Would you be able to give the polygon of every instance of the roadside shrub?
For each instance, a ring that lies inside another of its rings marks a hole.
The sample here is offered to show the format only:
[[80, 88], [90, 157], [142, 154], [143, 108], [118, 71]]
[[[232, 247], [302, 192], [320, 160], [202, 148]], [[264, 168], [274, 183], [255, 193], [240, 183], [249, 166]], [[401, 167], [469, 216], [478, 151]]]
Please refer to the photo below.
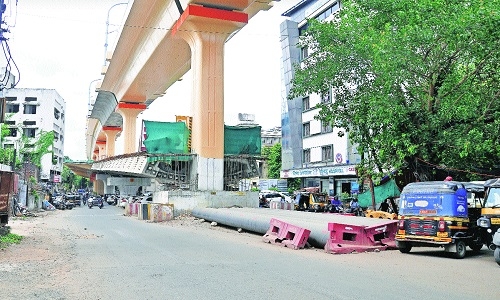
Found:
[[8, 234], [1, 236], [0, 237], [0, 250], [1, 248], [5, 248], [8, 246], [12, 244], [19, 244], [21, 241], [23, 237], [19, 235], [11, 233], [8, 233]]

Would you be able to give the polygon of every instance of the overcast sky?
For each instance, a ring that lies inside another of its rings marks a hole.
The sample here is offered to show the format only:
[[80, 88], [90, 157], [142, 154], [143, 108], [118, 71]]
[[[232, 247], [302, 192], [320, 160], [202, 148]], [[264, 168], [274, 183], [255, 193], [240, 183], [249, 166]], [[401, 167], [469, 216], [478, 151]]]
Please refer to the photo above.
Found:
[[[12, 57], [17, 65], [20, 73], [18, 88], [38, 88], [55, 89], [66, 102], [65, 155], [74, 160], [85, 160], [85, 140], [87, 109], [89, 98], [95, 98], [93, 80], [101, 78], [100, 73], [104, 60], [104, 46], [106, 38], [106, 23], [108, 10], [110, 14], [109, 22], [108, 49], [112, 48], [118, 36], [119, 25], [125, 18], [127, 5], [119, 5], [110, 10], [111, 6], [124, 1], [96, 0], [17, 0], [5, 0], [7, 7], [4, 18], [10, 32], [4, 34], [10, 47]], [[255, 114], [257, 122], [265, 129], [280, 126], [281, 88], [280, 66], [281, 54], [279, 31], [279, 25], [284, 19], [280, 14], [300, 0], [281, 0], [269, 11], [259, 13], [237, 34], [225, 46], [225, 124], [236, 125], [238, 113], [246, 113]], [[173, 85], [163, 98], [156, 99], [151, 106], [139, 116], [138, 125], [142, 119], [157, 121], [175, 121], [175, 115], [191, 115], [190, 108], [192, 82], [190, 71], [181, 81]], [[5, 66], [5, 58], [3, 58], [0, 68]], [[118, 139], [117, 150], [122, 142]], [[11, 71], [17, 75], [17, 71]]]

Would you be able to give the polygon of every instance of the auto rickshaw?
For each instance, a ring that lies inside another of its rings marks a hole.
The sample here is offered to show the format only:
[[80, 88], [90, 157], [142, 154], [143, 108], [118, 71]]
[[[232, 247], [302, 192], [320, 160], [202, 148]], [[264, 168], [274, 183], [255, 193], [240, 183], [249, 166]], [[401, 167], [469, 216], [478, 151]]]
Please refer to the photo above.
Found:
[[500, 235], [500, 233], [496, 233], [500, 228], [500, 178], [496, 178], [485, 181], [484, 185], [485, 195], [483, 208], [481, 210], [481, 217], [477, 221], [477, 225], [481, 228], [481, 232], [484, 240], [489, 249], [494, 251], [495, 260], [500, 264], [500, 250], [497, 248], [500, 247], [500, 236], [494, 241], [494, 234]]

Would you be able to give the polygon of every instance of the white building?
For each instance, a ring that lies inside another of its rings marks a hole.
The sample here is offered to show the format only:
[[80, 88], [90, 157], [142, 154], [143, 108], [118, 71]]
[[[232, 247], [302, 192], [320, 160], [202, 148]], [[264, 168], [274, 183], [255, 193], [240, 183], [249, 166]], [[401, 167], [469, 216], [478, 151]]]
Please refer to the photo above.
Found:
[[313, 118], [320, 112], [315, 107], [317, 103], [334, 101], [335, 96], [330, 91], [323, 95], [313, 94], [298, 98], [287, 100], [294, 74], [294, 66], [308, 57], [308, 48], [298, 48], [297, 44], [300, 36], [307, 28], [307, 19], [314, 18], [321, 21], [331, 20], [340, 8], [340, 1], [334, 0], [302, 0], [282, 15], [290, 18], [280, 25], [282, 52], [282, 120], [282, 178], [302, 178], [302, 187], [320, 187], [320, 191], [333, 195], [338, 195], [344, 192], [351, 193], [357, 193], [358, 187], [355, 165], [360, 162], [360, 155], [357, 154], [356, 149], [350, 142], [342, 128], [335, 128]]
[[[33, 138], [38, 137], [41, 132], [54, 132], [54, 142], [52, 146], [52, 152], [43, 156], [41, 162], [40, 179], [45, 181], [54, 182], [58, 182], [59, 176], [62, 172], [64, 159], [64, 141], [66, 104], [63, 98], [53, 89], [13, 88], [15, 89], [6, 89], [3, 91], [6, 102], [6, 118], [5, 123], [10, 130], [9, 136], [6, 137], [2, 144], [3, 147], [12, 147], [19, 148], [19, 142], [21, 138], [21, 133], [29, 138]], [[30, 147], [28, 143], [25, 147]]]

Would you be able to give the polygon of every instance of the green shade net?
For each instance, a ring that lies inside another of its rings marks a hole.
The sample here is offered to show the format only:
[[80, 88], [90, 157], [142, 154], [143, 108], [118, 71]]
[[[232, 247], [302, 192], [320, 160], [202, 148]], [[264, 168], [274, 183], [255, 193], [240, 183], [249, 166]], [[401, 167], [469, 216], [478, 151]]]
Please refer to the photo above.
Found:
[[144, 140], [144, 144], [148, 153], [159, 154], [187, 154], [188, 150], [189, 130], [184, 122], [164, 122], [144, 121], [145, 130], [147, 138]]
[[252, 127], [230, 126], [224, 125], [224, 155], [238, 155], [242, 154], [255, 155], [261, 155], [261, 127], [259, 126]]
[[[400, 197], [400, 191], [394, 180], [390, 180], [384, 184], [374, 187], [375, 199], [377, 205], [377, 209], [381, 202], [390, 197]], [[372, 195], [370, 190], [365, 192], [358, 195], [358, 201], [361, 207], [368, 207], [372, 205]]]

